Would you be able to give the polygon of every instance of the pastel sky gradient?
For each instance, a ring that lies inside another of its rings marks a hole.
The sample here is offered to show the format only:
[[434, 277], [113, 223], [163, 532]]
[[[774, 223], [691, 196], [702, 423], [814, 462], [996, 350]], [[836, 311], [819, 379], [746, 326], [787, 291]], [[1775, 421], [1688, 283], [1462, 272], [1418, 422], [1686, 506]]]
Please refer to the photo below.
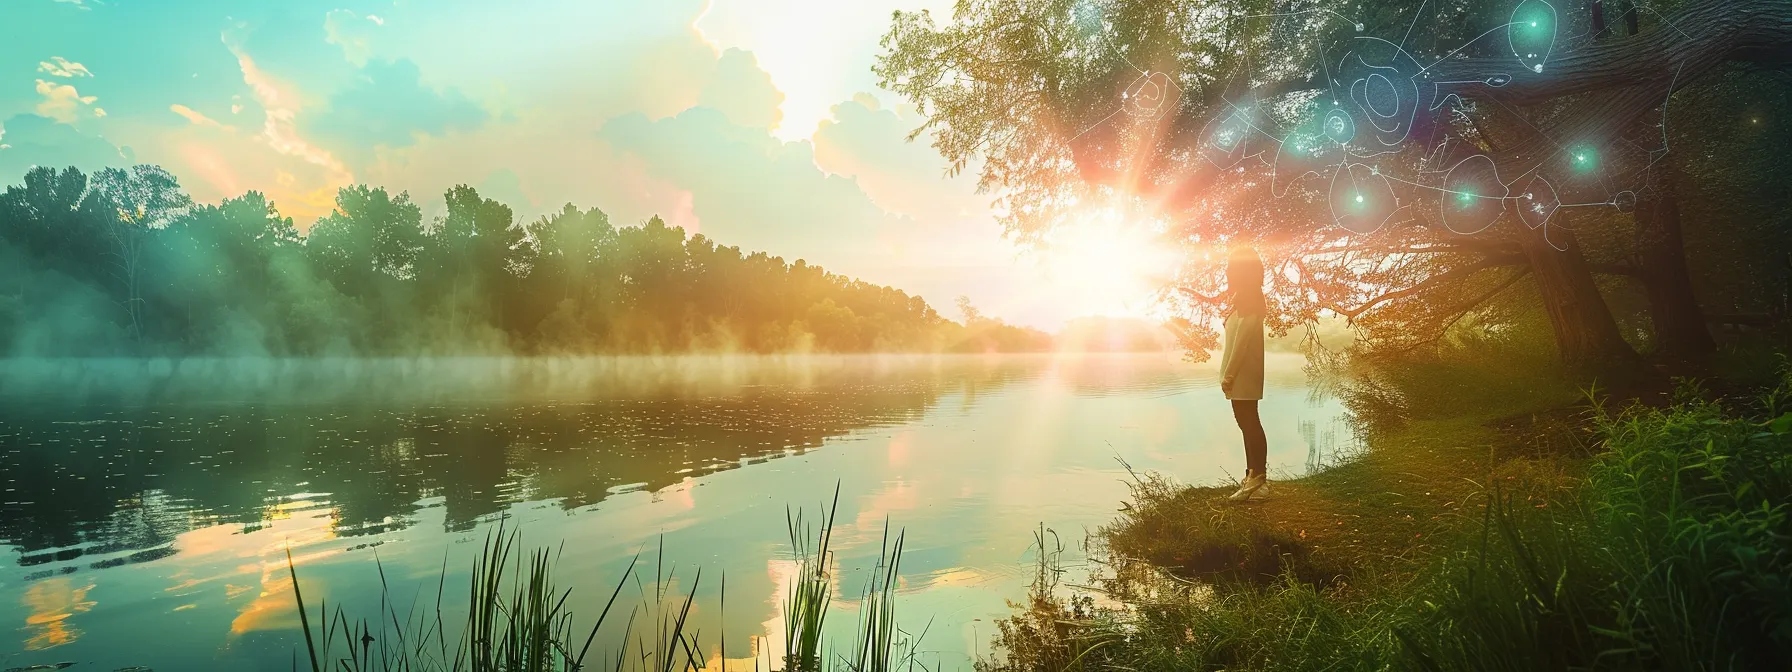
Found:
[[907, 144], [903, 136], [922, 122], [911, 105], [878, 88], [870, 68], [893, 9], [928, 9], [947, 16], [950, 0], [8, 0], [0, 26], [0, 181], [12, 185], [33, 165], [100, 167], [152, 162], [170, 169], [197, 200], [212, 202], [257, 189], [304, 228], [330, 210], [337, 187], [361, 182], [409, 192], [430, 212], [439, 212], [446, 188], [469, 183], [531, 220], [568, 202], [602, 208], [616, 224], [635, 224], [653, 215], [742, 249], [765, 251], [919, 294], [950, 315], [953, 297], [966, 294], [987, 314], [1051, 330], [1078, 314], [1142, 314], [1149, 287], [1128, 277], [1110, 278], [1084, 255], [1026, 252], [1005, 239], [971, 173], [950, 178], [926, 138]]

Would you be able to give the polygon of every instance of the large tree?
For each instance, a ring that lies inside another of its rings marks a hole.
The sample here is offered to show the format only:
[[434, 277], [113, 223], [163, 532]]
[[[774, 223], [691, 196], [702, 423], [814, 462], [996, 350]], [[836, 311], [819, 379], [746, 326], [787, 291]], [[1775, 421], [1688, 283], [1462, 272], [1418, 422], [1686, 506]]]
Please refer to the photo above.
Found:
[[[1165, 223], [1170, 239], [1190, 246], [1190, 267], [1181, 282], [1192, 345], [1199, 352], [1214, 343], [1204, 325], [1219, 290], [1211, 247], [1244, 238], [1268, 243], [1284, 329], [1330, 308], [1372, 328], [1371, 338], [1393, 343], [1429, 339], [1528, 277], [1543, 302], [1563, 358], [1573, 363], [1596, 364], [1634, 356], [1613, 322], [1578, 234], [1593, 208], [1557, 208], [1545, 224], [1503, 214], [1497, 226], [1466, 235], [1448, 219], [1497, 201], [1447, 185], [1449, 168], [1479, 156], [1499, 174], [1491, 179], [1526, 195], [1529, 177], [1547, 176], [1561, 204], [1609, 201], [1612, 209], [1636, 210], [1636, 200], [1657, 201], [1647, 179], [1661, 154], [1645, 137], [1671, 95], [1731, 61], [1780, 67], [1792, 43], [1792, 5], [1778, 0], [1692, 0], [1668, 15], [1631, 12], [1604, 26], [1595, 3], [1556, 10], [1538, 0], [1523, 3], [1478, 0], [1342, 8], [1317, 2], [1266, 3], [1253, 0], [979, 0], [960, 2], [949, 24], [937, 25], [927, 13], [897, 13], [876, 70], [887, 87], [910, 98], [929, 116], [924, 131], [957, 171], [981, 163], [982, 186], [996, 194], [1007, 224], [1023, 238], [1036, 237], [1093, 207], [1124, 207]], [[1287, 177], [1302, 165], [1303, 137], [1324, 140], [1336, 109], [1359, 135], [1350, 149], [1294, 186]], [[1386, 185], [1382, 192], [1355, 194], [1369, 211], [1378, 199], [1400, 204], [1386, 227], [1379, 221], [1351, 221], [1329, 189], [1331, 177]], [[1658, 273], [1656, 296], [1672, 308], [1685, 274]], [[1644, 216], [1666, 226], [1657, 202], [1644, 202]], [[1598, 185], [1599, 179], [1643, 184], [1640, 190]]]
[[148, 281], [145, 271], [151, 258], [155, 232], [185, 214], [192, 205], [192, 199], [182, 192], [175, 177], [159, 166], [139, 165], [128, 169], [108, 168], [94, 174], [88, 200], [97, 211], [106, 251], [108, 280], [117, 304], [125, 317], [125, 325], [131, 337], [141, 345], [152, 317], [149, 302], [144, 294]]

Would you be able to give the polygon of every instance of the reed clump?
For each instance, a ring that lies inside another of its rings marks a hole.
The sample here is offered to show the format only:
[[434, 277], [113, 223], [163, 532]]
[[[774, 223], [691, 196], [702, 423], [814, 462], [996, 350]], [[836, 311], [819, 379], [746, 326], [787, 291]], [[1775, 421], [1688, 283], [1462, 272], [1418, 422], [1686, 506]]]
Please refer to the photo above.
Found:
[[[444, 599], [449, 571], [445, 560], [432, 606], [421, 608], [414, 602], [402, 608], [391, 597], [383, 566], [375, 562], [381, 583], [380, 607], [374, 615], [352, 617], [342, 606], [319, 601], [314, 612], [307, 601], [289, 551], [288, 567], [300, 620], [304, 654], [295, 653], [294, 668], [322, 672], [667, 672], [712, 669], [707, 654], [726, 639], [722, 631], [714, 643], [703, 640], [691, 617], [703, 576], [697, 570], [687, 591], [672, 590], [677, 567], [666, 568], [663, 538], [652, 573], [652, 591], [643, 588], [639, 553], [633, 558], [587, 628], [575, 625], [582, 609], [599, 605], [575, 600], [570, 589], [558, 588], [554, 576], [560, 552], [544, 549], [522, 552], [520, 532], [499, 526], [489, 534], [471, 567], [464, 618], [451, 619]], [[852, 646], [835, 646], [822, 629], [835, 592], [830, 547], [840, 488], [820, 517], [820, 525], [809, 525], [800, 509], [786, 514], [797, 572], [785, 610], [787, 648], [781, 666], [753, 661], [752, 670], [795, 672], [887, 672], [925, 670], [916, 656], [920, 639], [897, 627], [895, 601], [905, 534], [898, 529], [893, 538], [886, 520], [880, 555], [860, 601], [860, 621]], [[604, 628], [631, 578], [641, 596], [619, 631]], [[726, 621], [726, 580], [723, 576], [718, 611]], [[736, 669], [723, 659], [720, 668]]]

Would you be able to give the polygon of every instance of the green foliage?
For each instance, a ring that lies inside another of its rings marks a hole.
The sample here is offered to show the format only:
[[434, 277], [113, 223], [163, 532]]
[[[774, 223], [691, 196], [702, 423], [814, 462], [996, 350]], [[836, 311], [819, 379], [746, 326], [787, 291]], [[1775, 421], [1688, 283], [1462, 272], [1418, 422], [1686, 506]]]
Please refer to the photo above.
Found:
[[1792, 518], [1792, 435], [1784, 432], [1783, 416], [1764, 423], [1727, 416], [1716, 403], [1690, 402], [1666, 410], [1639, 408], [1599, 419], [1611, 451], [1598, 461], [1589, 477], [1589, 487], [1599, 495], [1595, 510], [1599, 527], [1611, 534], [1614, 561], [1626, 590], [1625, 615], [1641, 634], [1642, 654], [1678, 669], [1764, 668], [1792, 653]]
[[569, 206], [533, 222], [519, 222], [510, 208], [463, 185], [447, 191], [445, 214], [428, 223], [409, 195], [356, 184], [338, 190], [334, 209], [301, 236], [292, 221], [255, 191], [214, 205], [194, 205], [171, 175], [151, 165], [87, 175], [73, 169], [36, 168], [0, 197], [0, 356], [226, 355], [573, 354], [714, 351], [926, 352], [1040, 350], [1050, 346], [1045, 334], [985, 319], [961, 326], [943, 318], [921, 298], [759, 252], [747, 254], [653, 218], [639, 226], [614, 227], [603, 212]]
[[1465, 330], [1432, 347], [1391, 352], [1368, 351], [1344, 359], [1337, 374], [1344, 404], [1367, 429], [1375, 430], [1417, 420], [1475, 417], [1489, 420], [1538, 408], [1555, 408], [1573, 404], [1577, 395], [1574, 385], [1585, 381], [1558, 365], [1546, 336], [1535, 330], [1510, 330], [1494, 335], [1476, 330]]

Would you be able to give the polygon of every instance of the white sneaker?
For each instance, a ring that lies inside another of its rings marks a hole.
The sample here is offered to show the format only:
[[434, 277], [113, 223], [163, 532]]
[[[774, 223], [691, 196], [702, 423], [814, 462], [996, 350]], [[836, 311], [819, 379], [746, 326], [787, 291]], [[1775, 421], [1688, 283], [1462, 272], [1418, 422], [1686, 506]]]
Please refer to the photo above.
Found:
[[1261, 474], [1254, 474], [1246, 477], [1237, 491], [1228, 497], [1229, 501], [1241, 502], [1250, 499], [1252, 495], [1265, 486], [1267, 481], [1265, 476]]

